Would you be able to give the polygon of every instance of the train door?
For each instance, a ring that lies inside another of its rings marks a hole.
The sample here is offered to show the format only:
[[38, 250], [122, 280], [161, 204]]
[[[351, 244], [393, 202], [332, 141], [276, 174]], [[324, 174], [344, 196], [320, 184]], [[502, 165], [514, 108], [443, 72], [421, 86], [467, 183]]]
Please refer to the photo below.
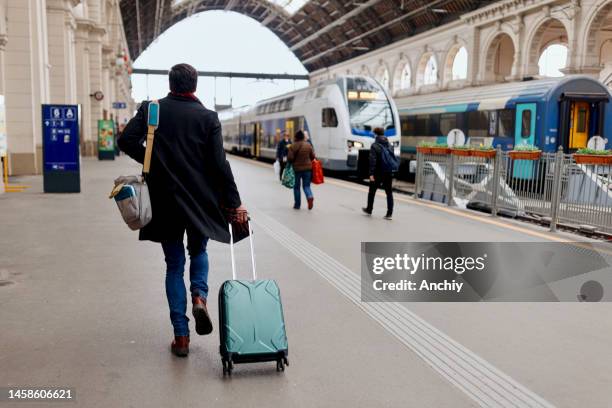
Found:
[[292, 140], [296, 130], [295, 129], [295, 123], [294, 119], [287, 119], [285, 122], [285, 131], [288, 132], [290, 140]]
[[239, 153], [242, 155], [246, 154], [245, 148], [244, 145], [244, 138], [246, 137], [246, 133], [247, 125], [242, 123], [240, 123], [236, 142], [237, 144]]
[[[516, 106], [515, 131], [514, 143], [516, 147], [522, 145], [535, 145], [536, 115], [536, 103], [523, 103]], [[514, 161], [513, 172], [514, 178], [529, 179], [533, 178], [534, 169], [534, 165], [533, 161], [521, 160]]]
[[570, 122], [568, 146], [569, 149], [575, 149], [586, 148], [589, 136], [590, 110], [590, 103], [586, 102], [575, 101], [571, 103], [570, 114], [571, 115]]
[[343, 156], [343, 160], [346, 160], [346, 154], [344, 153], [346, 148], [346, 138], [338, 137], [338, 118], [335, 108], [331, 106], [324, 106], [319, 110], [320, 126], [318, 132], [312, 132], [313, 144], [318, 154], [328, 160], [339, 159], [338, 153], [342, 151]]
[[261, 135], [261, 123], [257, 122], [253, 124], [253, 130], [252, 151], [252, 155], [255, 157], [259, 157], [260, 153]]

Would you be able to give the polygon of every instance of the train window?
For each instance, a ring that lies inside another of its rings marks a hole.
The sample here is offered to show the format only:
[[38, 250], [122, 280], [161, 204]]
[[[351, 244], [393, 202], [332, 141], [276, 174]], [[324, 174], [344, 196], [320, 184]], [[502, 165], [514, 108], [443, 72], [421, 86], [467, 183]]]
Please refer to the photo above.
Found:
[[498, 115], [498, 111], [490, 111], [489, 114], [489, 136], [495, 136], [497, 132]]
[[293, 97], [286, 99], [285, 110], [288, 111], [292, 110], [292, 107], [294, 99]]
[[522, 112], [521, 123], [522, 121], [521, 128], [521, 137], [524, 138], [529, 138], [531, 135], [531, 110], [527, 109]]
[[514, 111], [510, 109], [504, 109], [498, 111], [498, 128], [497, 137], [513, 137], [514, 125]]
[[413, 116], [401, 116], [400, 118], [401, 130], [401, 134], [404, 136], [416, 136], [415, 127], [415, 117]]
[[585, 108], [579, 108], [577, 118], [577, 124], [576, 131], [579, 133], [585, 133], [586, 131], [586, 120], [587, 112]]
[[417, 136], [428, 136], [429, 132], [429, 120], [430, 116], [428, 115], [417, 115], [414, 120], [415, 134]]
[[436, 137], [441, 135], [440, 128], [440, 116], [439, 114], [435, 114], [430, 116], [429, 125], [429, 129], [428, 136], [436, 136]]
[[453, 113], [446, 114], [440, 114], [440, 131], [441, 135], [448, 135], [452, 129], [457, 128], [457, 114]]
[[322, 109], [322, 127], [336, 127], [338, 126], [338, 122], [335, 110], [334, 108], [326, 108]]
[[488, 136], [489, 120], [487, 111], [473, 111], [468, 113], [468, 137], [484, 137]]

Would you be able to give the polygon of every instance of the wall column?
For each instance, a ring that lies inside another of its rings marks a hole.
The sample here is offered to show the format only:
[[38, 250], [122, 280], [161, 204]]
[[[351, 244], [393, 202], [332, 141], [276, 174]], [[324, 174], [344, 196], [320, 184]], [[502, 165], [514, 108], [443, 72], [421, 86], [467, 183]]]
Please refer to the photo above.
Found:
[[76, 74], [77, 94], [77, 102], [81, 107], [81, 138], [81, 154], [85, 156], [90, 156], [94, 155], [95, 147], [95, 142], [93, 134], [91, 132], [91, 98], [89, 52], [89, 33], [91, 25], [89, 21], [84, 19], [77, 19], [76, 42], [76, 59], [78, 62]]
[[[5, 24], [6, 20], [6, 15], [5, 11], [6, 7], [6, 0], [0, 0], [0, 94], [4, 99], [5, 91], [5, 49], [7, 44], [8, 38], [6, 32], [6, 28]], [[4, 175], [4, 167], [0, 161], [0, 194], [4, 194], [4, 188], [2, 188], [2, 182]]]
[[75, 46], [75, 35], [76, 23], [72, 12], [73, 2], [70, 0], [47, 0], [48, 45], [50, 68], [50, 102], [61, 104], [72, 104], [76, 103], [76, 69]]
[[7, 0], [7, 32], [11, 40], [6, 44], [5, 59], [5, 87], [9, 159], [11, 174], [40, 174], [42, 170], [42, 143], [41, 104], [49, 102], [49, 82], [47, 42], [46, 0]]

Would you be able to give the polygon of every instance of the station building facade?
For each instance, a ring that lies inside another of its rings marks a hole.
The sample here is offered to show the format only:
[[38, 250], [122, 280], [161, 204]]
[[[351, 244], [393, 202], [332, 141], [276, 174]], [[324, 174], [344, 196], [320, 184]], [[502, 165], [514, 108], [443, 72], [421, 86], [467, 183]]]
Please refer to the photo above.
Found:
[[[311, 73], [311, 81], [316, 82], [342, 75], [360, 74], [374, 77], [391, 91], [396, 98], [416, 94], [424, 94], [453, 89], [540, 77], [539, 61], [542, 54], [552, 45], [561, 45], [567, 48], [567, 64], [561, 71], [566, 74], [584, 74], [595, 77], [612, 88], [612, 0], [502, 0], [464, 15], [455, 21], [327, 68], [317, 70]], [[304, 63], [313, 62], [312, 58], [321, 58], [321, 54], [305, 60]], [[457, 64], [459, 59], [466, 59], [468, 64]]]
[[[97, 154], [97, 131], [99, 119], [113, 119], [119, 125], [125, 123], [134, 111], [135, 105], [132, 99], [130, 77], [131, 64], [122, 23], [118, 0], [0, 0], [0, 95], [4, 95], [9, 171], [10, 175], [40, 174], [42, 170], [42, 137], [41, 104], [80, 104], [81, 121], [80, 134], [81, 154], [85, 156]], [[113, 102], [125, 102], [126, 109], [113, 109]]]

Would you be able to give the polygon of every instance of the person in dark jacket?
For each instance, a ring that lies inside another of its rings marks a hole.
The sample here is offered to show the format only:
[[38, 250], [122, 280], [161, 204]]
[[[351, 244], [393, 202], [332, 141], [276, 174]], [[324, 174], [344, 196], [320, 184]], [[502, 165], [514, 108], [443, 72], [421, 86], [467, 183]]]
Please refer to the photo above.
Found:
[[[164, 98], [159, 100], [159, 125], [154, 134], [150, 171], [147, 177], [153, 217], [150, 223], [140, 230], [139, 240], [148, 240], [161, 243], [166, 260], [166, 291], [175, 338], [171, 346], [171, 351], [178, 356], [186, 356], [189, 351], [189, 331], [186, 313], [187, 297], [183, 277], [185, 262], [184, 236], [187, 232], [187, 248], [190, 258], [190, 272], [192, 308], [197, 334], [209, 334], [212, 330], [212, 323], [208, 314], [206, 302], [208, 291], [207, 279], [209, 266], [206, 248], [209, 239], [227, 243], [230, 239], [228, 221], [246, 222], [247, 213], [242, 204], [229, 163], [226, 158], [222, 143], [221, 126], [216, 113], [205, 108], [194, 94], [197, 84], [197, 71], [188, 64], [177, 64], [169, 72], [170, 93]], [[145, 100], [126, 126], [118, 142], [120, 149], [137, 161], [143, 164], [145, 153], [143, 142], [146, 138], [148, 104]]]
[[394, 204], [392, 190], [392, 183], [393, 173], [384, 171], [381, 160], [383, 149], [390, 149], [392, 155], [394, 153], [390, 144], [382, 128], [375, 128], [374, 132], [376, 136], [375, 141], [372, 145], [369, 154], [369, 177], [370, 183], [369, 187], [367, 207], [362, 208], [363, 212], [369, 215], [372, 214], [375, 195], [380, 185], [384, 188], [387, 199], [387, 212], [384, 218], [391, 221]]
[[312, 178], [312, 162], [315, 158], [314, 150], [311, 144], [305, 141], [305, 134], [300, 130], [296, 132], [294, 139], [295, 141], [290, 147], [288, 151], [288, 160], [292, 165], [295, 172], [294, 199], [294, 209], [300, 209], [301, 203], [301, 199], [300, 184], [303, 183], [303, 189], [307, 199], [309, 211], [313, 208], [314, 198], [310, 186]]
[[286, 166], [288, 153], [288, 148], [291, 144], [289, 133], [286, 129], [284, 132], [283, 139], [280, 140], [277, 146], [276, 155], [276, 159], [280, 165], [280, 170], [279, 179], [282, 180], [282, 175], [284, 170]]

